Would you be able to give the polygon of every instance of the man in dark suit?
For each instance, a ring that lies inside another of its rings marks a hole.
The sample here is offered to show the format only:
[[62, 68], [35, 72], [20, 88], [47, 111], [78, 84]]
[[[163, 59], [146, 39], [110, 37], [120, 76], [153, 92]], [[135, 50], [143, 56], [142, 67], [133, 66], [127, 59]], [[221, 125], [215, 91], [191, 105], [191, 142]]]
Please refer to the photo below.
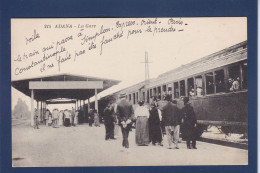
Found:
[[107, 107], [104, 110], [104, 122], [106, 131], [106, 135], [105, 140], [111, 139], [115, 139], [114, 136], [114, 124], [115, 120], [114, 115], [114, 110], [111, 105], [111, 103], [108, 103]]
[[[168, 94], [165, 99], [167, 101], [166, 105], [162, 108], [162, 120], [165, 126], [166, 135], [168, 140], [168, 149], [171, 149], [172, 147], [172, 143], [173, 141], [174, 140], [175, 148], [178, 149], [179, 149], [178, 144], [178, 135], [179, 115], [179, 111], [176, 105], [171, 102], [171, 98]], [[175, 133], [175, 140], [174, 138], [173, 140], [174, 135], [174, 131]]]
[[129, 148], [129, 144], [128, 139], [129, 132], [131, 128], [133, 119], [134, 119], [134, 112], [132, 104], [126, 100], [126, 96], [125, 94], [121, 94], [120, 96], [120, 100], [118, 104], [117, 105], [116, 111], [118, 118], [119, 124], [121, 127], [122, 134], [123, 138], [123, 141], [122, 146], [127, 149]]

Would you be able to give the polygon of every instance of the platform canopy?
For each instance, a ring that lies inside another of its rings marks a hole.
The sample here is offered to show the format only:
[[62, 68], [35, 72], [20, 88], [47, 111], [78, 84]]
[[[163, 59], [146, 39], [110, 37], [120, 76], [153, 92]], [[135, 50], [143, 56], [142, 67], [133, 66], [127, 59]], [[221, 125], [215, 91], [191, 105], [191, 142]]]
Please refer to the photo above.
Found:
[[85, 100], [95, 95], [95, 90], [96, 88], [98, 93], [111, 87], [119, 83], [121, 81], [108, 79], [77, 75], [65, 74], [59, 74], [61, 75], [56, 75], [41, 77], [26, 79], [13, 81], [11, 82], [12, 86], [21, 92], [30, 97], [31, 97], [31, 90], [34, 90], [34, 99], [38, 101], [43, 101], [60, 98], [64, 98], [80, 100]]

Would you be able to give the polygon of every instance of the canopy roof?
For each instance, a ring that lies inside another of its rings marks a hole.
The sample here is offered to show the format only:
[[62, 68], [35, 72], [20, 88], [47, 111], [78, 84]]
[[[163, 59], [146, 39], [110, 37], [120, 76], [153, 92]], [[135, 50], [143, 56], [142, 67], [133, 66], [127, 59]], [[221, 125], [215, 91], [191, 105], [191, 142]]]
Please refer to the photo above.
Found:
[[[68, 74], [59, 74], [61, 75], [56, 75], [41, 77], [26, 79], [13, 81], [12, 80], [11, 85], [18, 90], [28, 96], [31, 96], [31, 91], [29, 88], [29, 82], [32, 81], [59, 81], [57, 82], [64, 81], [103, 81], [103, 89], [98, 89], [97, 92], [100, 92], [109, 88], [114, 85], [118, 84], [120, 81], [116, 80], [106, 79], [87, 76], [74, 75]], [[85, 100], [95, 95], [95, 91], [94, 88], [92, 89], [40, 89], [34, 90], [34, 99], [38, 101], [43, 101], [52, 99], [63, 98], [74, 99]]]

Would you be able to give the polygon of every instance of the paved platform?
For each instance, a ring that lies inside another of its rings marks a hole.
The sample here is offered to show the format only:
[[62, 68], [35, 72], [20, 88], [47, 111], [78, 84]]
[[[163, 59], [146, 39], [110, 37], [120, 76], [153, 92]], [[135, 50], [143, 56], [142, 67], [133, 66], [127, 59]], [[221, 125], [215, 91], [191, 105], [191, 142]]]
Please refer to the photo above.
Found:
[[39, 130], [34, 129], [27, 124], [12, 126], [12, 147], [13, 167], [47, 167], [100, 166], [161, 166], [165, 165], [169, 166], [186, 165], [248, 165], [248, 151], [234, 148], [201, 142], [197, 142], [198, 150], [190, 150], [186, 149], [185, 142], [180, 143], [180, 150], [175, 149], [169, 150], [166, 145], [166, 138], [164, 138], [165, 146], [135, 146], [135, 134], [134, 130], [129, 134], [130, 152], [121, 152], [122, 147], [121, 146], [122, 141], [121, 132], [117, 140], [105, 141], [105, 129], [103, 125], [100, 127], [89, 127], [87, 124], [79, 125], [75, 127], [64, 127], [56, 128], [41, 126]]

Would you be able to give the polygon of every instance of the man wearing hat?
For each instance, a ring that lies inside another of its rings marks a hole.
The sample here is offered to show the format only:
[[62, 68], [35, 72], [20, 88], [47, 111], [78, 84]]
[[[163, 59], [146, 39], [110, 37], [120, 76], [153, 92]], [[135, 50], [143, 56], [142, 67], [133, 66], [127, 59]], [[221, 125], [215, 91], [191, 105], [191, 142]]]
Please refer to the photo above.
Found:
[[117, 105], [116, 111], [118, 118], [119, 124], [121, 128], [123, 139], [122, 146], [126, 149], [130, 148], [129, 147], [128, 137], [129, 133], [130, 130], [132, 125], [132, 121], [134, 118], [134, 112], [132, 104], [126, 100], [126, 95], [124, 94], [120, 94], [120, 100]]
[[[197, 120], [193, 108], [190, 104], [188, 96], [183, 98], [184, 106], [181, 111], [183, 124], [182, 123], [183, 129], [183, 131], [182, 136], [185, 141], [186, 139], [187, 145], [187, 149], [197, 149], [196, 146], [196, 132]], [[192, 140], [192, 146], [191, 148], [190, 143]]]
[[[179, 119], [179, 111], [176, 105], [171, 102], [171, 98], [170, 95], [167, 95], [165, 98], [166, 102], [167, 101], [166, 105], [162, 108], [162, 120], [165, 126], [166, 135], [168, 140], [168, 149], [171, 149], [172, 147], [172, 143], [174, 140], [175, 149], [179, 149], [178, 144], [178, 131], [177, 127]], [[175, 135], [174, 134], [175, 131]], [[173, 137], [175, 136], [175, 138]]]

